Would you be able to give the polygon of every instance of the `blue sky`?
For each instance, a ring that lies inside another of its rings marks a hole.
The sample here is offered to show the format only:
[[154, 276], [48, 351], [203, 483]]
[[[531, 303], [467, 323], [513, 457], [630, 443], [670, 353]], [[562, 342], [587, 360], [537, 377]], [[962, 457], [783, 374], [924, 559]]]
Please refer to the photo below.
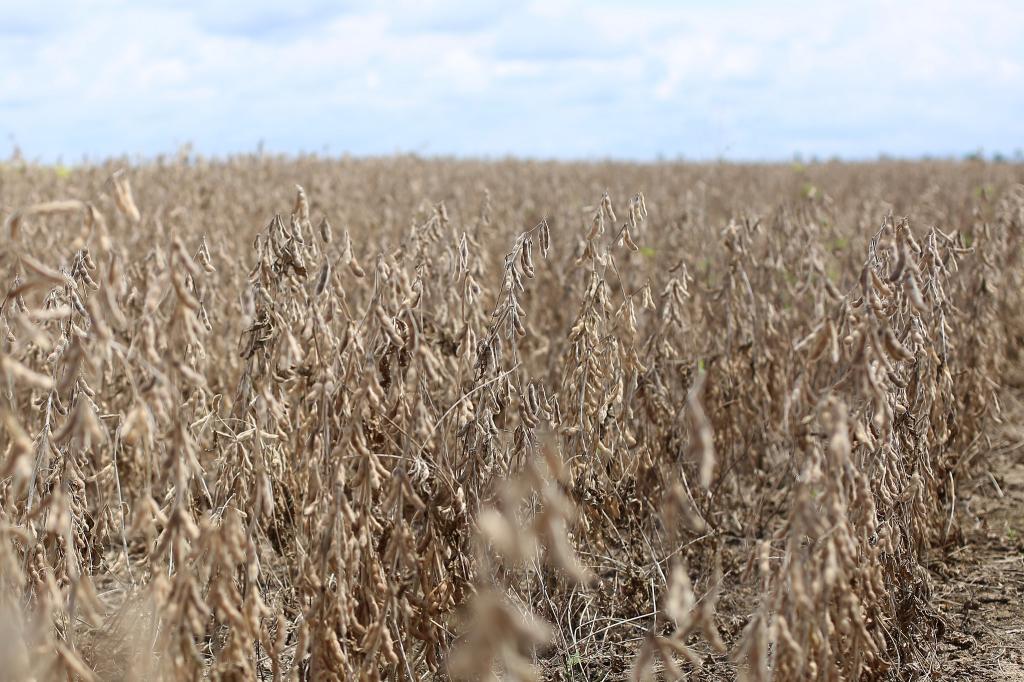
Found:
[[0, 0], [0, 157], [17, 144], [28, 158], [70, 161], [124, 153], [149, 155], [174, 151], [188, 141], [203, 155], [253, 151], [261, 141], [269, 151], [385, 154], [397, 151], [441, 155], [556, 157], [787, 159], [793, 156], [959, 155], [979, 149], [1010, 154], [1024, 146], [1024, 3], [1018, 0], [791, 2], [651, 0], [645, 2], [392, 0], [372, 3], [314, 0], [185, 3], [172, 0], [49, 2], [44, 10], [29, 1]]

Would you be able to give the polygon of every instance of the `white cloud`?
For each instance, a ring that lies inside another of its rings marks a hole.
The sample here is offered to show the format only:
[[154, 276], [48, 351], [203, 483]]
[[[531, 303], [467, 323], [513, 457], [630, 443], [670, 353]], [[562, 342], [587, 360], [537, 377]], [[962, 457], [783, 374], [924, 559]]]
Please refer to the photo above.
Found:
[[1016, 34], [1024, 21], [1024, 5], [1010, 0], [888, 2], [759, 3], [752, 0], [617, 3], [562, 0], [515, 5], [501, 1], [391, 0], [373, 5], [317, 0], [284, 4], [262, 0], [182, 4], [171, 0], [64, 2], [44, 13], [24, 3], [0, 0], [0, 134], [9, 134], [30, 155], [73, 158], [125, 152], [157, 153], [191, 139], [205, 153], [249, 151], [262, 139], [275, 151], [317, 150], [389, 153], [398, 148], [443, 153], [563, 156], [687, 156], [784, 157], [794, 152], [870, 156], [882, 151], [903, 154], [963, 152], [980, 146], [1011, 151], [1024, 137], [1024, 47]]

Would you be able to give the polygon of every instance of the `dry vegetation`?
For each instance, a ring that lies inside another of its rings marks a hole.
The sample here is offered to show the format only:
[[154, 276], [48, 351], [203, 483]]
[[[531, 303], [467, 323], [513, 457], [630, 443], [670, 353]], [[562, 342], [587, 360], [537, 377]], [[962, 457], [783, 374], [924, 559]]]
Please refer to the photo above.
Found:
[[944, 163], [784, 166], [479, 163], [398, 158], [360, 161], [248, 157], [217, 163], [185, 158], [64, 168], [7, 161], [0, 170], [0, 636], [0, 665], [11, 679], [401, 679], [502, 676], [510, 679], [741, 678], [756, 680], [911, 678], [943, 672], [937, 651], [947, 629], [934, 604], [930, 561], [962, 542], [957, 496], [962, 481], [985, 467], [1005, 376], [1018, 349], [1024, 200], [1021, 166]]

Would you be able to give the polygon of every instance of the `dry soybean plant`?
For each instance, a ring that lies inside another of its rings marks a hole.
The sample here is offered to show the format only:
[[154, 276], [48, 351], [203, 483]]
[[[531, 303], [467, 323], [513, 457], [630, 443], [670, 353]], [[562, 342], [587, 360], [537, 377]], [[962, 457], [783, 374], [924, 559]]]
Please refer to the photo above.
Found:
[[187, 154], [130, 167], [116, 160], [67, 170], [10, 160], [1, 166], [0, 433], [0, 667], [17, 679], [741, 679], [758, 680], [909, 679], [940, 672], [934, 646], [944, 626], [932, 603], [929, 559], [958, 546], [957, 486], [984, 467], [1005, 373], [1018, 356], [1024, 193], [1019, 166], [936, 162], [806, 166], [656, 165], [241, 157], [213, 163]]

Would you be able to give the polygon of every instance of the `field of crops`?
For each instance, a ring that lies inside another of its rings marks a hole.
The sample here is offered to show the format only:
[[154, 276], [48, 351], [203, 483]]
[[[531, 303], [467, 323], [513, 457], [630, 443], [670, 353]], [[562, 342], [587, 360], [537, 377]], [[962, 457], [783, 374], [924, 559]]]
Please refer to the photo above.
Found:
[[1021, 314], [1024, 165], [971, 162], [774, 165], [475, 162], [401, 157], [359, 160], [249, 156], [214, 162], [184, 156], [134, 164], [126, 160], [66, 168], [7, 160], [0, 168], [0, 664], [9, 679], [516, 679], [908, 679], [949, 674], [940, 651], [956, 625], [943, 616], [936, 562], [963, 547], [965, 484], [991, 474], [993, 441], [1007, 420], [1006, 397], [1024, 335]]

